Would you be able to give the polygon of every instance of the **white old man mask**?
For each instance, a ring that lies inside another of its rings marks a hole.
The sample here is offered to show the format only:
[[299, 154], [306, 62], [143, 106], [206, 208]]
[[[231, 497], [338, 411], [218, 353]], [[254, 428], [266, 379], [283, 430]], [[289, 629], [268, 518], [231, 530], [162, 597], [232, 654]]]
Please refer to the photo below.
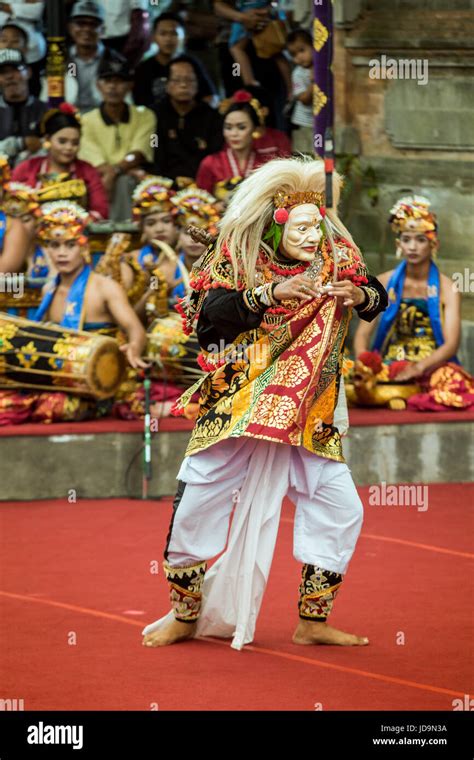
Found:
[[318, 208], [315, 204], [310, 203], [306, 203], [295, 206], [291, 209], [287, 220], [284, 226], [281, 244], [281, 248], [284, 254], [293, 259], [304, 261], [311, 261], [315, 258], [322, 236], [322, 232], [321, 227], [322, 217]]

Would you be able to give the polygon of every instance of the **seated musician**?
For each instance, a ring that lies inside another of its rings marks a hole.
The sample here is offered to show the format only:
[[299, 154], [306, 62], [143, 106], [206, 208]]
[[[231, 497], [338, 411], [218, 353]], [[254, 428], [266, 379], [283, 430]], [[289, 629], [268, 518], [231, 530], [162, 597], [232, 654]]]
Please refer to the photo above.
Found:
[[[194, 226], [202, 229], [213, 238], [217, 238], [217, 226], [220, 216], [216, 207], [217, 201], [209, 192], [196, 187], [189, 187], [180, 191], [172, 198], [172, 202], [178, 209], [178, 215], [176, 219], [179, 230], [177, 245], [179, 261], [185, 267], [186, 271], [190, 273], [193, 265], [202, 255], [205, 251], [207, 246], [205, 242], [196, 241], [187, 231], [188, 226]], [[174, 274], [173, 288], [170, 295], [173, 304], [180, 298], [185, 296], [186, 292], [181, 269], [178, 265]]]
[[[416, 384], [415, 393], [408, 398], [408, 408], [423, 410], [444, 410], [448, 408], [467, 408], [474, 405], [474, 379], [460, 367], [456, 354], [459, 346], [461, 329], [460, 296], [452, 280], [440, 271], [436, 262], [437, 251], [439, 246], [437, 220], [427, 199], [419, 196], [408, 196], [400, 199], [391, 210], [389, 222], [397, 236], [397, 256], [403, 257], [403, 262], [394, 270], [384, 272], [379, 278], [389, 294], [389, 306], [377, 323], [360, 323], [355, 335], [356, 375], [368, 377], [367, 372], [379, 382], [406, 383]], [[371, 352], [367, 351], [374, 326], [377, 326]]]
[[20, 221], [28, 237], [28, 253], [23, 267], [25, 278], [23, 293], [19, 298], [5, 298], [5, 302], [0, 302], [0, 309], [12, 315], [23, 316], [32, 320], [41, 299], [41, 289], [52, 276], [56, 273], [47, 255], [36, 240], [36, 223], [39, 212], [39, 204], [35, 190], [29, 186], [19, 182], [9, 181], [4, 188], [4, 210], [8, 217]]
[[[172, 289], [177, 263], [177, 256], [175, 252], [179, 231], [176, 221], [179, 209], [171, 202], [176, 192], [172, 189], [173, 179], [157, 176], [149, 176], [138, 185], [133, 194], [133, 217], [140, 225], [143, 245], [141, 249], [132, 252], [132, 257], [147, 274], [149, 286], [154, 270], [159, 266], [159, 274], [168, 284], [168, 288]], [[145, 322], [145, 306], [150, 294], [146, 292], [135, 305], [135, 309], [140, 318]], [[132, 276], [122, 271], [123, 286], [128, 290], [132, 283]]]
[[91, 268], [85, 228], [90, 219], [88, 214], [75, 203], [68, 201], [59, 201], [43, 205], [39, 219], [37, 235], [58, 273], [52, 284], [45, 286], [43, 298], [35, 316], [36, 321], [50, 321], [72, 329], [96, 331], [115, 335], [118, 326], [125, 333], [128, 341], [120, 347], [132, 367], [147, 367], [146, 363], [140, 358], [146, 341], [145, 332], [128, 301], [122, 287], [113, 280], [93, 272]]
[[6, 211], [4, 207], [4, 188], [10, 179], [10, 169], [7, 156], [0, 154], [0, 274], [5, 275], [9, 275], [21, 272], [23, 269], [28, 250], [28, 235], [20, 220], [12, 218]]

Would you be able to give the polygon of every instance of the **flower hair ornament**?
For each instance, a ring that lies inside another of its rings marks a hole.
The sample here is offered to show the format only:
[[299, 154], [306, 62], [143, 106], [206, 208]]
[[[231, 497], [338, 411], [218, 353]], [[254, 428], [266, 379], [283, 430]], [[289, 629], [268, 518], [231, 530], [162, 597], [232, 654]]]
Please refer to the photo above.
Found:
[[139, 221], [146, 216], [156, 212], [165, 212], [170, 213], [174, 216], [178, 214], [178, 209], [171, 199], [175, 196], [175, 191], [171, 189], [173, 184], [173, 180], [169, 178], [160, 176], [148, 176], [136, 187], [132, 195], [133, 205], [133, 217], [134, 221]]
[[80, 245], [85, 245], [87, 241], [85, 230], [91, 219], [90, 215], [79, 205], [71, 201], [57, 201], [44, 204], [41, 208], [38, 221], [37, 234], [38, 238], [42, 241], [51, 240], [77, 240]]
[[40, 121], [39, 128], [41, 136], [48, 134], [48, 123], [50, 119], [60, 114], [73, 117], [80, 127], [81, 121], [81, 115], [77, 108], [71, 104], [63, 101], [57, 108], [50, 109], [44, 113]]
[[[437, 217], [430, 209], [430, 202], [426, 197], [414, 195], [412, 196], [406, 196], [398, 200], [390, 211], [389, 222], [394, 232], [399, 235], [405, 232], [413, 232], [422, 234], [426, 236], [430, 242], [434, 256], [435, 254], [438, 242], [437, 229], [438, 231]], [[397, 245], [397, 257], [401, 257], [401, 249]]]
[[209, 192], [197, 187], [187, 187], [174, 195], [171, 201], [178, 209], [178, 215], [176, 221], [180, 227], [185, 228], [189, 225], [193, 225], [200, 228], [204, 229], [213, 236], [217, 236], [217, 226], [220, 216], [215, 206], [217, 200]]
[[232, 105], [248, 103], [253, 109], [257, 115], [261, 127], [265, 126], [265, 119], [268, 111], [260, 102], [260, 101], [249, 92], [243, 89], [242, 89], [235, 92], [232, 96], [221, 101], [218, 107], [219, 113], [224, 116]]

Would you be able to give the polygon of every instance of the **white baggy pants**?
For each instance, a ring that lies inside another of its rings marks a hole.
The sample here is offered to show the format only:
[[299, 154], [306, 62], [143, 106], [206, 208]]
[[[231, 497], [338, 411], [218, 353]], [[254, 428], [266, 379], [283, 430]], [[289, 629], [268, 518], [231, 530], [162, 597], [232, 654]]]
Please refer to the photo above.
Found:
[[[295, 505], [293, 554], [296, 560], [344, 575], [353, 553], [362, 525], [363, 508], [347, 465], [320, 457], [302, 448], [246, 437], [228, 439], [184, 459], [177, 477], [187, 485], [172, 517], [165, 556], [169, 565], [175, 567], [190, 565], [213, 558], [224, 550], [228, 537], [230, 518], [248, 471], [250, 462], [270, 447], [290, 449], [285, 460], [280, 457], [271, 473], [270, 488], [283, 495], [287, 494]], [[258, 495], [259, 499], [268, 500], [271, 495], [267, 485]]]

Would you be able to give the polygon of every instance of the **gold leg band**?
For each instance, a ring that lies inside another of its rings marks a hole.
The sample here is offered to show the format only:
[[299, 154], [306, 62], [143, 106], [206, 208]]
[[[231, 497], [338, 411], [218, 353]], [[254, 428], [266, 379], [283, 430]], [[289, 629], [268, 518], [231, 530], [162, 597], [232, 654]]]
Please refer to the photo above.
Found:
[[309, 564], [304, 564], [302, 570], [302, 577], [299, 589], [299, 600], [298, 605], [299, 613], [299, 617], [303, 619], [321, 622], [325, 622], [332, 609], [334, 601], [342, 582], [343, 578], [341, 574], [323, 569]]
[[202, 596], [202, 587], [207, 566], [207, 562], [201, 562], [195, 565], [184, 567], [172, 567], [164, 560], [163, 565], [164, 572], [170, 588], [170, 599], [175, 617], [178, 621], [193, 623], [198, 619], [200, 612]]

